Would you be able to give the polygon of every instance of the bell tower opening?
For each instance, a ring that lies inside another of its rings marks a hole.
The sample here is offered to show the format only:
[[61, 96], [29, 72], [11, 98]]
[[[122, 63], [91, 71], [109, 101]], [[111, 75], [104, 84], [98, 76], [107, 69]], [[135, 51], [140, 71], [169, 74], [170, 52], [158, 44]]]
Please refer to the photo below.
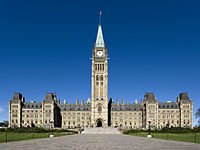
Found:
[[97, 123], [97, 127], [102, 127], [102, 123], [100, 119]]

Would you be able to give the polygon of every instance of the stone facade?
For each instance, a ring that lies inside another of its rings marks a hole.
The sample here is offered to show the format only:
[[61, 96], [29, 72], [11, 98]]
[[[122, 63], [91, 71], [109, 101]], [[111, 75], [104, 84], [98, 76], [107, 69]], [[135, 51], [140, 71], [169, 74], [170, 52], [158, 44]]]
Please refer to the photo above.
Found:
[[[165, 102], [159, 102], [154, 95], [154, 93], [146, 93], [139, 104], [137, 100], [133, 103], [129, 104], [125, 104], [123, 99], [121, 104], [118, 99], [116, 105], [111, 98], [108, 102], [108, 53], [103, 38], [102, 28], [100, 24], [98, 27], [97, 39], [92, 52], [92, 61], [91, 92], [91, 103], [89, 99], [85, 105], [82, 99], [80, 104], [77, 99], [75, 104], [67, 104], [66, 100], [61, 104], [55, 93], [47, 93], [47, 94], [42, 102], [34, 102], [36, 101], [25, 102], [25, 98], [19, 93], [15, 93], [13, 97], [9, 102], [9, 127], [22, 127], [35, 126], [47, 128], [53, 127], [62, 128], [91, 127], [108, 127], [108, 126], [124, 128], [125, 129], [147, 129], [149, 125], [149, 120], [151, 120], [151, 128], [159, 129], [167, 126], [172, 127], [193, 127], [193, 101], [190, 100], [187, 93], [181, 93], [178, 97], [176, 102], [169, 101]], [[51, 120], [55, 121], [52, 124]]]

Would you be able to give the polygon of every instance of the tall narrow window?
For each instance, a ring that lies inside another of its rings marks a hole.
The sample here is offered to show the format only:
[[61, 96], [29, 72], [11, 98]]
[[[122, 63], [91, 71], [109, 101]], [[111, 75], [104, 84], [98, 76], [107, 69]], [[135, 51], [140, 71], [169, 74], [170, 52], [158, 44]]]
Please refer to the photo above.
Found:
[[104, 71], [104, 63], [102, 66], [102, 70]]
[[95, 64], [95, 70], [97, 70], [97, 64]]
[[98, 108], [98, 112], [102, 112], [102, 107], [100, 105]]
[[99, 63], [98, 65], [98, 71], [99, 69]]
[[102, 74], [100, 80], [103, 81], [103, 76]]
[[99, 79], [98, 74], [96, 77], [96, 81], [100, 80]]

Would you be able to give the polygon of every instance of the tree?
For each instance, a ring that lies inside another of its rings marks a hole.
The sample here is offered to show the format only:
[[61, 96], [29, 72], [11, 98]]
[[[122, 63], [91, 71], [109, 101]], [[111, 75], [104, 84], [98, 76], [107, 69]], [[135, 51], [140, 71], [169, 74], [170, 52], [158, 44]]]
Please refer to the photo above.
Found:
[[4, 123], [7, 128], [9, 124], [9, 121], [5, 120], [2, 122]]
[[200, 127], [200, 108], [198, 108], [197, 112], [195, 114], [196, 118], [198, 118], [198, 123]]

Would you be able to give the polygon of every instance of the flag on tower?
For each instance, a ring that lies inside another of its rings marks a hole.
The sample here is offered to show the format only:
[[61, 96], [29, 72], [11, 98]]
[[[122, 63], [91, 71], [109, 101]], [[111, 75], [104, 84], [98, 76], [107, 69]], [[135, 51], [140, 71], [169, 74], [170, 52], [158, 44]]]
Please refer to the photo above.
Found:
[[101, 17], [102, 10], [100, 10], [100, 15]]

